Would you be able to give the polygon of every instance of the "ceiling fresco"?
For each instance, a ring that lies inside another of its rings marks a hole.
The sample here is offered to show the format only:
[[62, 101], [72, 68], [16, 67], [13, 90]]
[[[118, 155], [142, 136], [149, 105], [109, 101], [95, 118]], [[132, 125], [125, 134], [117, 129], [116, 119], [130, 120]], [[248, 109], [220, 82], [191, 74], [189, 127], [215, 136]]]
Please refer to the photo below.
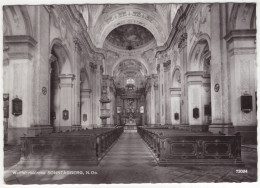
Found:
[[133, 59], [126, 59], [118, 64], [115, 68], [113, 72], [113, 76], [115, 76], [115, 84], [117, 88], [121, 88], [126, 86], [127, 82], [126, 83], [127, 79], [133, 79], [135, 83], [134, 85], [138, 88], [140, 88], [144, 87], [145, 79], [146, 74], [147, 76], [147, 71], [143, 64], [140, 62]]
[[149, 31], [145, 28], [141, 26], [133, 24], [125, 24], [127, 25], [123, 25], [116, 28], [110, 32], [106, 39], [107, 42], [116, 47], [121, 49], [130, 50], [141, 48], [149, 44], [153, 41], [155, 40], [153, 35], [152, 35], [150, 31]]

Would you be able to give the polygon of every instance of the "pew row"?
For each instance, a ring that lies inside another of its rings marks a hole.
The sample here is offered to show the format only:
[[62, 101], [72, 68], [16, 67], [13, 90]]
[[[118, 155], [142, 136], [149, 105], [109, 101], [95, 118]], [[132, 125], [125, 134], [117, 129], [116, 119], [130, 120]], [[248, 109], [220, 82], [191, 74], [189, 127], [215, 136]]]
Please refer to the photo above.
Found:
[[97, 165], [109, 149], [114, 142], [118, 139], [123, 132], [123, 127], [118, 127], [116, 128], [100, 128], [89, 130], [82, 130], [53, 133], [46, 135], [42, 135], [31, 137], [27, 136], [21, 137], [21, 158], [19, 164], [26, 167], [33, 167], [37, 166], [52, 167], [75, 166], [79, 165], [82, 166]]
[[147, 144], [150, 148], [154, 155], [157, 161], [158, 165], [162, 166], [179, 165], [234, 165], [243, 166], [244, 164], [241, 159], [241, 137], [239, 134], [226, 136], [227, 135], [215, 135], [208, 132], [202, 133], [204, 132], [199, 133], [191, 132], [181, 130], [163, 129], [157, 129], [138, 127], [138, 132], [142, 138]]

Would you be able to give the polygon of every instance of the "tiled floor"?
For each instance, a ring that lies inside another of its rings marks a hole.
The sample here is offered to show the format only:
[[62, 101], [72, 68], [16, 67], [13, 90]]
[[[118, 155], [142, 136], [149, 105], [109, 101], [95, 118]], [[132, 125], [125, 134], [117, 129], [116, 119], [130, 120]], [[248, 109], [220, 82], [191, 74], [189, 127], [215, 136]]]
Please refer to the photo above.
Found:
[[243, 174], [236, 174], [236, 167], [228, 166], [217, 166], [171, 167], [159, 167], [145, 144], [138, 134], [134, 132], [129, 132], [127, 133], [123, 133], [117, 142], [103, 159], [98, 166], [90, 167], [86, 167], [82, 166], [78, 167], [63, 167], [52, 169], [47, 169], [43, 167], [39, 169], [34, 169], [34, 171], [42, 172], [46, 173], [51, 170], [61, 171], [62, 170], [70, 170], [83, 171], [84, 175], [21, 175], [14, 175], [13, 172], [23, 170], [32, 171], [32, 169], [18, 169], [16, 166], [10, 166], [18, 162], [19, 154], [19, 148], [17, 147], [9, 148], [9, 150], [5, 151], [5, 180], [7, 184], [63, 184], [70, 183], [68, 184], [99, 183], [164, 183], [179, 182], [181, 183], [190, 182], [249, 182], [256, 181], [257, 174], [256, 160], [257, 162], [257, 153], [255, 149], [246, 148], [242, 150], [242, 159], [247, 165], [242, 169], [247, 169], [247, 173]]

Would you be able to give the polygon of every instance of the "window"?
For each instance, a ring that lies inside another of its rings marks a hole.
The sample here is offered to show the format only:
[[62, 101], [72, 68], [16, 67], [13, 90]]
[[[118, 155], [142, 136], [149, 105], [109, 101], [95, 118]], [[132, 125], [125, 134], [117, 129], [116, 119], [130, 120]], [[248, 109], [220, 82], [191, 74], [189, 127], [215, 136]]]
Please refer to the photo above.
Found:
[[135, 82], [133, 78], [130, 78], [126, 80], [126, 83], [129, 84], [134, 84]]

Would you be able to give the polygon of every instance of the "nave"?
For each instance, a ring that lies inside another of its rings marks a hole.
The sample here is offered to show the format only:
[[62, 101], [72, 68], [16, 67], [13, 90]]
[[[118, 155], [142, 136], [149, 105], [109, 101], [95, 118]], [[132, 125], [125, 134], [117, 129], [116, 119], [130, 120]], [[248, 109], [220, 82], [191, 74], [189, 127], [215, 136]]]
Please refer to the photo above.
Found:
[[[158, 166], [154, 157], [145, 142], [141, 138], [139, 134], [135, 132], [124, 132], [106, 155], [101, 161], [98, 166], [58, 166], [54, 168], [49, 168], [41, 167], [37, 169], [28, 169], [24, 168], [20, 169], [15, 166], [6, 167], [5, 174], [5, 182], [8, 184], [86, 184], [134, 183], [167, 183], [212, 182], [247, 182], [256, 181], [256, 176], [257, 170], [255, 161], [257, 160], [257, 155], [256, 148], [242, 147], [242, 159], [247, 165], [242, 169], [250, 169], [247, 174], [236, 174], [237, 167], [233, 166], [172, 166], [164, 167]], [[85, 175], [15, 175], [11, 173], [18, 170], [27, 171], [31, 171], [33, 170], [42, 172], [67, 170], [72, 171], [83, 171]], [[16, 161], [20, 152], [11, 150], [11, 152], [5, 151], [5, 162], [6, 164], [10, 163], [16, 152]], [[87, 170], [90, 174], [86, 174]]]
[[[194, 182], [212, 181], [223, 182], [255, 181], [257, 176], [256, 168], [257, 128], [257, 82], [256, 3], [201, 3], [179, 4], [173, 3], [151, 4], [63, 4], [31, 6], [27, 5], [7, 5], [3, 7], [3, 108], [5, 171], [5, 180], [7, 184], [85, 183]], [[78, 175], [63, 174], [62, 169], [77, 171]], [[48, 174], [42, 174], [44, 169]]]

